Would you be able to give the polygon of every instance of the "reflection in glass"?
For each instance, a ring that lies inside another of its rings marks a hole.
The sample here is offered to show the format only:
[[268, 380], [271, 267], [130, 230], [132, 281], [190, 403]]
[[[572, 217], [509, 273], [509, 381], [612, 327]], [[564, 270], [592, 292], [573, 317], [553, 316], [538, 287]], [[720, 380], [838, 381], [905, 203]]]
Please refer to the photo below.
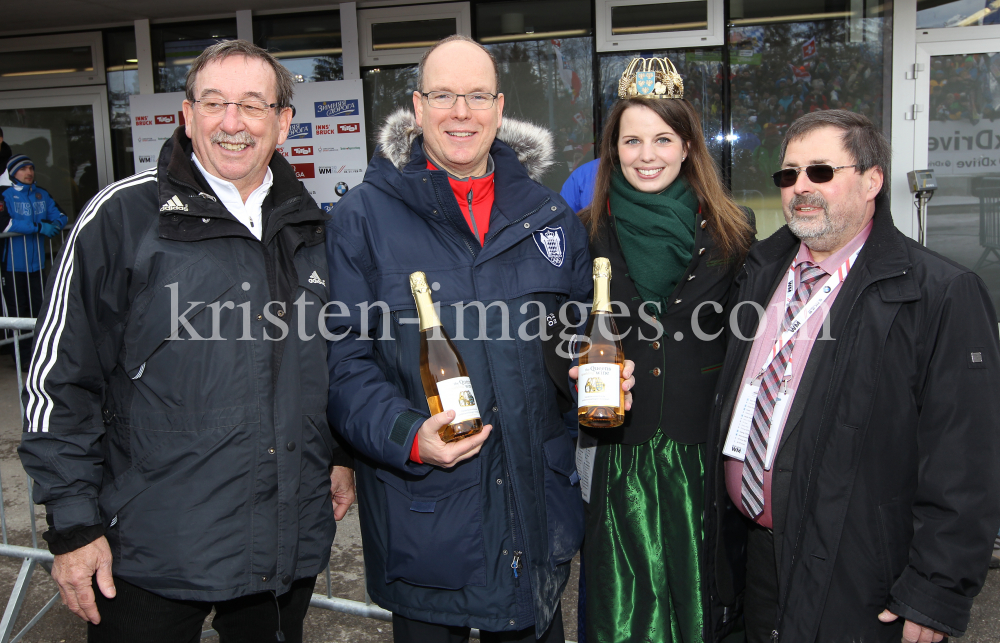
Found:
[[722, 53], [720, 48], [600, 54], [600, 95], [602, 103], [600, 107], [601, 118], [608, 114], [618, 98], [618, 83], [623, 72], [631, 59], [637, 56], [648, 58], [655, 57], [667, 57], [675, 64], [684, 81], [685, 98], [693, 105], [700, 118], [707, 147], [717, 164], [721, 164], [723, 143], [722, 122], [723, 105], [721, 95]]
[[934, 172], [939, 186], [929, 204], [927, 220], [927, 246], [953, 260], [974, 270], [984, 279], [996, 306], [1000, 304], [1000, 52], [931, 57], [930, 102], [928, 141], [928, 165]]
[[1000, 1], [992, 0], [917, 0], [917, 28], [942, 28], [975, 26], [993, 24], [1000, 24]]
[[362, 74], [366, 123], [366, 130], [368, 138], [368, 153], [369, 159], [373, 154], [377, 143], [379, 132], [387, 117], [401, 107], [407, 107], [412, 113], [412, 93], [417, 87], [417, 64], [399, 66], [363, 69]]
[[119, 180], [135, 173], [132, 139], [129, 95], [140, 94], [138, 75], [135, 36], [134, 28], [104, 31], [106, 71], [114, 173], [114, 179]]
[[339, 11], [300, 13], [281, 16], [266, 16], [253, 18], [254, 42], [280, 60], [298, 82], [337, 80], [343, 79], [343, 65]]
[[151, 24], [150, 31], [154, 68], [154, 85], [156, 93], [166, 93], [184, 90], [186, 74], [195, 58], [206, 48], [220, 41], [236, 39], [237, 35], [235, 20], [219, 20], [194, 23]]
[[623, 35], [708, 29], [708, 5], [707, 0], [684, 1], [654, 4], [612, 6], [611, 22], [613, 35]]
[[594, 158], [593, 89], [592, 37], [514, 42], [486, 45], [500, 65], [501, 79], [501, 90], [505, 97], [504, 113], [511, 117], [536, 123], [553, 132], [557, 161], [547, 172], [542, 182], [557, 192], [573, 170]]
[[393, 50], [397, 49], [427, 47], [446, 37], [457, 33], [457, 26], [455, 17], [438, 19], [376, 23], [371, 24], [372, 48], [376, 51]]
[[589, 36], [591, 32], [591, 2], [587, 0], [548, 0], [544, 3], [521, 0], [511, 0], [503, 2], [480, 3], [474, 4], [477, 40], [484, 44], [525, 40], [539, 40]]
[[0, 53], [0, 77], [7, 78], [23, 77], [38, 75], [93, 71], [93, 64], [91, 46], [77, 46], [76, 47], [58, 48], [53, 49], [4, 52]]
[[72, 223], [76, 215], [97, 191], [97, 165], [93, 108], [89, 105], [0, 110], [0, 126], [4, 133], [4, 141], [10, 145], [14, 154], [25, 154], [31, 158], [35, 167], [36, 183], [47, 190]]
[[759, 238], [765, 238], [784, 224], [779, 192], [770, 177], [780, 167], [780, 144], [788, 125], [804, 114], [819, 110], [840, 108], [862, 113], [886, 131], [884, 106], [887, 102], [888, 82], [884, 80], [884, 70], [888, 62], [882, 36], [884, 17], [847, 17], [788, 22], [754, 2], [744, 2], [745, 15], [760, 15], [770, 13], [770, 17], [757, 18], [762, 24], [745, 24], [749, 19], [729, 29], [729, 51], [732, 68], [730, 91], [731, 97], [732, 191], [738, 203], [751, 207], [756, 213]]

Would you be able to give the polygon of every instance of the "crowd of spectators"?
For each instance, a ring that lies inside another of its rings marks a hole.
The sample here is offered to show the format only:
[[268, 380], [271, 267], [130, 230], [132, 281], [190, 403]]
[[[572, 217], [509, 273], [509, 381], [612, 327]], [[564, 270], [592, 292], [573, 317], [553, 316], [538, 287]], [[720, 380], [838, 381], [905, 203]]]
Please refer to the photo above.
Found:
[[733, 152], [733, 188], [738, 199], [745, 192], [759, 192], [762, 196], [779, 194], [769, 176], [779, 168], [780, 140], [789, 124], [807, 113], [829, 109], [844, 109], [861, 113], [876, 123], [882, 123], [883, 105], [882, 52], [873, 48], [857, 47], [831, 47], [805, 60], [801, 59], [801, 44], [780, 45], [789, 55], [765, 55], [760, 64], [733, 65], [731, 77]]
[[966, 121], [976, 124], [981, 118], [993, 122], [1000, 117], [1000, 89], [997, 78], [1000, 74], [1000, 54], [983, 54], [937, 56], [932, 59], [930, 74], [930, 119], [940, 121]]

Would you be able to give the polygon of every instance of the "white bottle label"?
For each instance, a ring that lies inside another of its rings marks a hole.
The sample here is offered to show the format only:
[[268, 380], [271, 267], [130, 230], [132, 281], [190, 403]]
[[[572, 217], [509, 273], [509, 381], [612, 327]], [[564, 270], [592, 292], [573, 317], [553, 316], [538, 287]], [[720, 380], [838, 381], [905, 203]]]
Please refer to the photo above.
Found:
[[454, 423], [481, 418], [478, 406], [469, 377], [457, 377], [437, 382], [437, 388], [443, 411], [455, 411]]
[[578, 384], [578, 404], [580, 408], [596, 406], [601, 407], [618, 407], [620, 400], [620, 367], [615, 363], [590, 363], [580, 366]]

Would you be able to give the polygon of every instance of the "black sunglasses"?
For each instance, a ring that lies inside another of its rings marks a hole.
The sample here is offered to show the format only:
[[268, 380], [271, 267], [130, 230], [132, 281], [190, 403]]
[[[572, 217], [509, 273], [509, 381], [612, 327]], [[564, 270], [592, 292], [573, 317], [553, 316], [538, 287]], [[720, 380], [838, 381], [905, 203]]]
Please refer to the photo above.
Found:
[[775, 185], [780, 188], [785, 188], [792, 187], [796, 182], [800, 172], [805, 171], [809, 180], [814, 183], [826, 183], [833, 179], [836, 170], [847, 168], [857, 167], [857, 165], [832, 166], [827, 164], [819, 164], [799, 167], [787, 168], [781, 170], [773, 174], [772, 177]]

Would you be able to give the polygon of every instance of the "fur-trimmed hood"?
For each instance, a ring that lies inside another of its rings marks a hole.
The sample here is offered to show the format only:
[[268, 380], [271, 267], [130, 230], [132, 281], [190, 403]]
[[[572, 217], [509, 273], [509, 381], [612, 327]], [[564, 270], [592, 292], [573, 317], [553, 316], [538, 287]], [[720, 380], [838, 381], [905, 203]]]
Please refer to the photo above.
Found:
[[[553, 165], [554, 147], [552, 135], [547, 129], [529, 122], [504, 117], [496, 138], [512, 149], [532, 180], [540, 182], [546, 171]], [[397, 169], [402, 170], [410, 161], [412, 145], [415, 139], [422, 134], [422, 129], [417, 123], [413, 112], [406, 108], [401, 108], [388, 117], [379, 134], [379, 149], [377, 153], [392, 162]]]

